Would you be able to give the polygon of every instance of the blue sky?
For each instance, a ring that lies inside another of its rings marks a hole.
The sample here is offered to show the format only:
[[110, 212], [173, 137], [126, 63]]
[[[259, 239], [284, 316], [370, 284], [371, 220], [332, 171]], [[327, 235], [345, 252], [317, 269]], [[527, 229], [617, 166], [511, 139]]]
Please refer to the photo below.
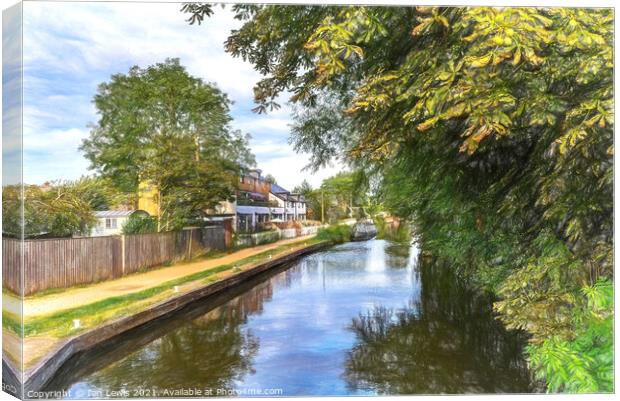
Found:
[[88, 170], [88, 163], [78, 149], [82, 139], [88, 135], [88, 125], [97, 121], [97, 115], [91, 101], [98, 84], [109, 79], [112, 74], [127, 72], [132, 65], [146, 66], [163, 60], [168, 57], [178, 57], [191, 74], [218, 85], [235, 102], [231, 110], [234, 120], [233, 126], [252, 135], [251, 148], [256, 156], [258, 167], [275, 176], [279, 184], [290, 189], [306, 178], [316, 187], [322, 179], [339, 171], [339, 165], [313, 173], [302, 170], [308, 161], [308, 155], [297, 155], [288, 143], [290, 118], [290, 108], [285, 105], [282, 109], [263, 115], [253, 114], [252, 87], [261, 77], [250, 64], [234, 58], [224, 52], [223, 43], [231, 30], [240, 25], [227, 9], [216, 8], [216, 14], [200, 26], [187, 24], [178, 4], [25, 2], [24, 10], [24, 182], [37, 184], [56, 179], [73, 179], [93, 172]]

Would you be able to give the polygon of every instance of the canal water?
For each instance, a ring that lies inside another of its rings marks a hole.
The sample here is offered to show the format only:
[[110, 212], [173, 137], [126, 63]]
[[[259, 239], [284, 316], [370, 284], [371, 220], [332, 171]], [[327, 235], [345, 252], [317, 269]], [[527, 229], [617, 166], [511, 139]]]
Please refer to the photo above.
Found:
[[506, 332], [492, 314], [491, 299], [468, 290], [453, 275], [450, 268], [419, 258], [417, 247], [376, 240], [343, 244], [302, 258], [293, 264], [247, 284], [235, 291], [195, 305], [172, 318], [146, 326], [129, 335], [74, 358], [49, 386], [48, 390], [67, 390], [67, 398], [198, 396], [219, 395], [263, 396], [473, 393], [521, 393], [534, 391], [523, 355], [525, 341], [522, 335]]

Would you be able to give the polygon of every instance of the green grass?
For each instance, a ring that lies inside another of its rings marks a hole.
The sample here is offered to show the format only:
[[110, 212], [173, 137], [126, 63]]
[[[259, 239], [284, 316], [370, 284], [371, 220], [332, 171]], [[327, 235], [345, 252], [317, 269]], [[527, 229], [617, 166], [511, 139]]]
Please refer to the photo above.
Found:
[[316, 238], [320, 240], [333, 242], [334, 243], [339, 243], [346, 242], [351, 240], [352, 231], [352, 227], [343, 223], [338, 225], [334, 225], [324, 228], [319, 229]]
[[22, 326], [21, 323], [21, 319], [17, 316], [9, 312], [3, 310], [2, 315], [2, 326], [10, 331], [20, 335]]
[[[109, 312], [131, 306], [137, 302], [149, 299], [166, 291], [183, 284], [199, 280], [212, 279], [216, 281], [212, 276], [218, 273], [229, 270], [240, 271], [240, 266], [250, 265], [268, 258], [269, 255], [274, 254], [299, 246], [302, 242], [311, 245], [321, 242], [320, 240], [312, 239], [279, 246], [275, 248], [240, 260], [232, 264], [225, 264], [206, 270], [165, 282], [157, 286], [133, 293], [109, 298], [89, 304], [65, 310], [49, 315], [27, 320], [24, 325], [24, 336], [39, 335], [45, 333], [61, 337], [79, 332], [72, 328], [74, 319], [94, 319]], [[21, 327], [20, 321], [7, 312], [3, 312], [3, 327], [20, 335]]]
[[[23, 299], [33, 299], [45, 297], [51, 295], [62, 293], [69, 290], [84, 288], [98, 283], [102, 281], [94, 281], [96, 282], [80, 284], [65, 288], [52, 288], [36, 292], [35, 294], [28, 295]], [[14, 293], [10, 291], [7, 291], [8, 294], [19, 297], [19, 295]], [[139, 272], [134, 273], [139, 275]], [[129, 273], [127, 276], [123, 276], [125, 277], [129, 276]]]

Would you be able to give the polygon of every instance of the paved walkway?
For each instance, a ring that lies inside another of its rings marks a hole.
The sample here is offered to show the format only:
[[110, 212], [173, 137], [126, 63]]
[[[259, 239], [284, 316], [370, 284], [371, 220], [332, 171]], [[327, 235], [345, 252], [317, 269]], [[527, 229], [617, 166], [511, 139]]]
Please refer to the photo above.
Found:
[[[121, 295], [125, 295], [159, 285], [167, 281], [179, 278], [226, 264], [231, 264], [242, 259], [288, 244], [313, 238], [313, 235], [283, 240], [269, 244], [248, 248], [217, 258], [182, 264], [158, 269], [143, 273], [134, 274], [121, 278], [39, 297], [29, 298], [24, 299], [24, 316], [28, 317], [53, 313], [62, 310], [88, 304], [108, 298]], [[13, 313], [19, 313], [19, 299], [3, 293], [3, 308]]]

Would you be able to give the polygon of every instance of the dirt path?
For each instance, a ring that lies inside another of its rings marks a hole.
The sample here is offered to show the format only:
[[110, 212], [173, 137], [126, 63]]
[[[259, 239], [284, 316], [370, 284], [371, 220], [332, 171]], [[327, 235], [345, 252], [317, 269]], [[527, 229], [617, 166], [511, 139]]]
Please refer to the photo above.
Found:
[[[313, 238], [312, 235], [284, 240], [269, 244], [244, 249], [218, 258], [171, 266], [112, 280], [39, 297], [29, 298], [24, 299], [24, 317], [30, 317], [38, 315], [45, 315], [62, 310], [88, 304], [108, 298], [121, 295], [125, 295], [159, 285], [167, 281], [179, 278], [226, 264], [231, 264], [242, 259], [276, 248], [280, 246]], [[11, 311], [14, 307], [18, 308], [19, 300], [6, 294], [3, 294], [4, 309]]]

